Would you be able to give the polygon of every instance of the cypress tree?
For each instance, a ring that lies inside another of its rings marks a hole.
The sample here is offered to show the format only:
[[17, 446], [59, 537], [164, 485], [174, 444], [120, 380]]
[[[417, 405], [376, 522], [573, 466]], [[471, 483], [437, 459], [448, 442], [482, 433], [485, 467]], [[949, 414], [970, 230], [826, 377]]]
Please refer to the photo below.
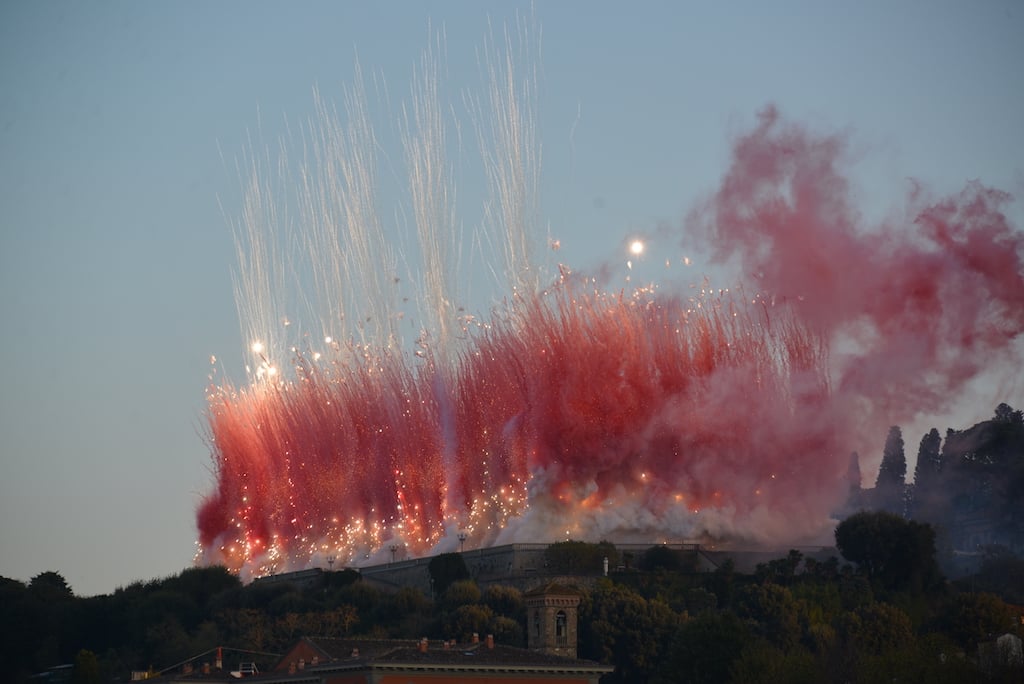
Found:
[[940, 452], [941, 438], [937, 429], [933, 428], [921, 439], [914, 476], [914, 482], [918, 489], [934, 487], [941, 468], [941, 459]]
[[904, 443], [900, 426], [892, 426], [889, 431], [884, 448], [883, 457], [876, 482], [875, 492], [877, 508], [903, 516], [904, 512], [905, 479], [907, 466], [904, 451]]
[[941, 438], [937, 429], [933, 428], [922, 438], [919, 448], [914, 475], [913, 513], [912, 517], [920, 519], [929, 519], [933, 518], [931, 510], [933, 503], [940, 494], [939, 478], [941, 467]]

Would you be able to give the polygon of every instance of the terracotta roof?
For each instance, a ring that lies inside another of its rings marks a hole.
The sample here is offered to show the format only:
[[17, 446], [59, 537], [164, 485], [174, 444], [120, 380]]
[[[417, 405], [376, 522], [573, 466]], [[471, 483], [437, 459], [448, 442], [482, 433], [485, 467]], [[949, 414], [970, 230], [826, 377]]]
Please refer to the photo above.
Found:
[[445, 647], [444, 642], [435, 640], [428, 641], [426, 653], [420, 650], [420, 642], [413, 640], [386, 640], [307, 637], [305, 641], [320, 651], [335, 664], [345, 661], [375, 666], [444, 666], [495, 667], [577, 669], [605, 668], [596, 662], [563, 657], [500, 644], [488, 648], [484, 638], [478, 643], [455, 643]]
[[336, 660], [361, 659], [374, 658], [397, 648], [414, 642], [408, 640], [315, 637], [306, 637], [301, 639], [322, 653], [325, 659]]

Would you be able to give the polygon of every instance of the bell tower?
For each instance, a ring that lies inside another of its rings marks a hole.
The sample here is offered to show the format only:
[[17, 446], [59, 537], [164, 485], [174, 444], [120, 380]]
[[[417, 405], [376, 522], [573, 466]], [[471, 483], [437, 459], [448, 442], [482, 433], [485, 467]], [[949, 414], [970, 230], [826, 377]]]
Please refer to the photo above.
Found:
[[524, 596], [527, 612], [528, 650], [577, 659], [578, 617], [578, 607], [582, 599], [575, 590], [558, 584], [550, 583], [528, 591]]

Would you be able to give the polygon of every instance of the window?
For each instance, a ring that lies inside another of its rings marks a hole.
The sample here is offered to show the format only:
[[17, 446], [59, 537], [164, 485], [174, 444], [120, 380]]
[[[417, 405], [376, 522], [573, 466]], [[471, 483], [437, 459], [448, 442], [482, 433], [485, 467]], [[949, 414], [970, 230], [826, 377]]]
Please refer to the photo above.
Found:
[[556, 645], [559, 647], [566, 647], [568, 644], [567, 621], [566, 612], [559, 610], [555, 617], [555, 629]]

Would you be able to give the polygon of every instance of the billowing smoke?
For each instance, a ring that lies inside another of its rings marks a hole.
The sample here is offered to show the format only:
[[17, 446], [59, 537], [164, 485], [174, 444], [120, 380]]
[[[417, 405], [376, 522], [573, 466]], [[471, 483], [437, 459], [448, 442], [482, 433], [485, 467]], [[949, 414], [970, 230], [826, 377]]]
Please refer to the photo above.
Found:
[[[948, 406], [960, 387], [1010, 350], [1024, 329], [1023, 240], [1000, 211], [1010, 197], [972, 182], [957, 196], [931, 203], [912, 195], [908, 225], [862, 226], [841, 168], [844, 138], [812, 134], [769, 108], [751, 132], [739, 138], [720, 188], [685, 221], [680, 239], [699, 240], [716, 260], [740, 268], [741, 287], [692, 295], [656, 287], [607, 291], [598, 281], [564, 267], [555, 282], [531, 291], [515, 262], [505, 268], [516, 277], [505, 304], [480, 321], [454, 309], [437, 274], [427, 276], [428, 299], [448, 332], [423, 331], [413, 352], [407, 352], [389, 330], [379, 340], [304, 340], [282, 364], [260, 346], [258, 367], [248, 387], [212, 386], [208, 418], [216, 484], [197, 512], [201, 558], [252, 574], [301, 567], [333, 555], [340, 563], [372, 562], [398, 543], [414, 554], [457, 547], [456, 532], [467, 531], [471, 546], [522, 540], [718, 539], [751, 543], [796, 543], [822, 534], [846, 493], [849, 452], [893, 422]], [[320, 232], [347, 221], [365, 232], [373, 181], [365, 166], [347, 175], [358, 187], [323, 187], [341, 213], [315, 221]], [[329, 238], [309, 249], [323, 274], [342, 264], [348, 277], [336, 287], [358, 286], [359, 271], [345, 254], [345, 239]], [[418, 174], [433, 180], [412, 193], [439, 192], [429, 170], [445, 164], [429, 141], [442, 137], [433, 123], [424, 139], [407, 130]], [[495, 184], [505, 207], [533, 206], [521, 196], [534, 186], [515, 164], [497, 177], [521, 180]], [[429, 204], [416, 219], [450, 221], [450, 207]], [[523, 231], [522, 211], [495, 222], [508, 233]], [[387, 286], [368, 251], [359, 257], [381, 287]], [[367, 305], [379, 321], [390, 321], [387, 308], [378, 300]], [[351, 194], [360, 197], [358, 216], [343, 213]], [[310, 215], [327, 205], [319, 195], [308, 203]], [[433, 249], [429, 259], [440, 269], [446, 251]], [[425, 240], [439, 239], [429, 226], [418, 226]], [[241, 293], [268, 291], [248, 281]], [[508, 119], [502, 131], [530, 125]], [[243, 311], [259, 310], [264, 302], [248, 302]]]
[[708, 243], [714, 259], [738, 261], [744, 278], [777, 300], [793, 302], [802, 321], [828, 339], [832, 350], [833, 399], [839, 409], [870, 421], [861, 425], [882, 434], [884, 426], [947, 409], [963, 386], [983, 370], [1005, 361], [1024, 328], [1024, 235], [1010, 224], [1001, 210], [1012, 200], [1007, 193], [971, 182], [956, 196], [930, 201], [919, 186], [908, 195], [905, 224], [862, 225], [841, 165], [846, 141], [839, 135], [814, 136], [800, 125], [784, 121], [773, 107], [761, 113], [757, 127], [736, 141], [731, 166], [714, 197], [694, 212], [687, 226]]

